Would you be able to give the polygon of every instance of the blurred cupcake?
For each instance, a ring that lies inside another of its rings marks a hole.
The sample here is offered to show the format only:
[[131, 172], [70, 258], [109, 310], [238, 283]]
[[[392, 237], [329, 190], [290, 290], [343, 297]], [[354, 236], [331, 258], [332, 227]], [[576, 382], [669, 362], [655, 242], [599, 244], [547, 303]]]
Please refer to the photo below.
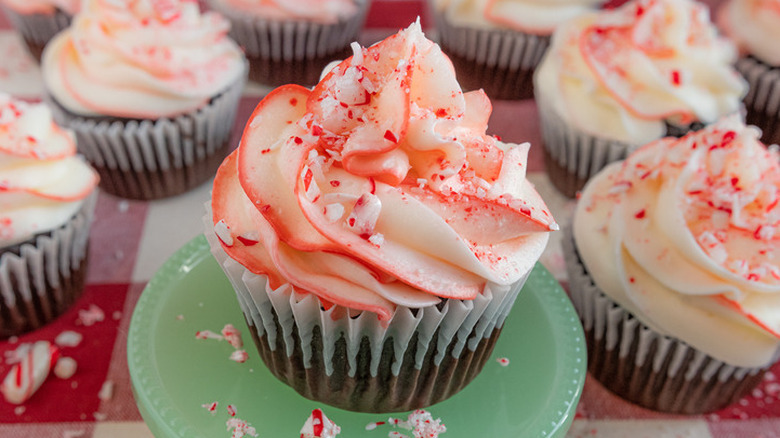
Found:
[[89, 230], [97, 194], [95, 188], [99, 180], [96, 172], [77, 155], [72, 133], [65, 131], [54, 124], [49, 109], [42, 104], [27, 104], [0, 93], [0, 216], [0, 339], [14, 336], [39, 327], [53, 320], [71, 306], [82, 293], [86, 274]]
[[555, 1], [521, 0], [430, 0], [441, 47], [454, 63], [460, 81], [466, 90], [483, 89], [491, 99], [524, 99], [533, 97], [532, 74], [548, 47], [551, 34], [558, 25], [581, 14], [598, 8], [606, 0], [559, 0]]
[[640, 148], [623, 161], [609, 165], [586, 185], [573, 217], [573, 234], [564, 239], [572, 299], [582, 319], [588, 344], [590, 373], [613, 392], [644, 407], [667, 412], [693, 414], [718, 410], [746, 395], [762, 380], [762, 374], [780, 358], [780, 237], [780, 156], [777, 149], [768, 149], [758, 141], [758, 129], [745, 127], [736, 115], [680, 138], [663, 138]]
[[345, 409], [370, 412], [406, 411], [436, 403], [460, 391], [479, 373], [490, 354], [513, 302], [548, 241], [548, 231], [558, 228], [542, 200], [525, 177], [528, 145], [505, 144], [485, 134], [491, 106], [483, 91], [462, 93], [451, 65], [438, 46], [426, 40], [418, 23], [367, 49], [355, 45], [355, 55], [334, 67], [313, 90], [290, 84], [274, 90], [258, 106], [248, 124], [238, 150], [222, 164], [215, 180], [206, 233], [214, 254], [233, 285], [260, 353], [271, 373], [306, 397]]
[[68, 27], [73, 16], [79, 11], [81, 0], [0, 0], [0, 5], [5, 14], [22, 37], [30, 53], [36, 60], [40, 61], [44, 47], [57, 33]]
[[583, 15], [558, 28], [553, 37], [553, 41], [534, 78], [548, 172], [553, 183], [567, 196], [574, 196], [589, 178], [610, 162], [621, 159], [638, 146], [667, 135], [678, 136], [740, 110], [741, 100], [747, 91], [747, 84], [732, 67], [737, 51], [731, 42], [718, 36], [706, 6], [691, 0], [639, 0], [629, 2], [616, 9]]
[[244, 50], [250, 65], [249, 78], [264, 85], [275, 86], [292, 83], [310, 86], [316, 84], [323, 69], [329, 62], [348, 57], [350, 43], [357, 40], [370, 4], [369, 0], [207, 0], [208, 6], [226, 16], [232, 23], [231, 35]]
[[242, 94], [246, 73], [246, 62], [238, 46], [226, 36], [229, 26], [227, 20], [214, 13], [200, 14], [197, 3], [183, 0], [158, 1], [146, 0], [89, 0], [74, 18], [72, 25], [52, 40], [45, 50], [42, 62], [43, 79], [57, 121], [75, 131], [80, 150], [101, 174], [101, 188], [114, 195], [134, 199], [153, 199], [179, 194], [209, 179], [231, 148], [229, 140], [238, 102]]
[[776, 44], [780, 36], [780, 0], [733, 0], [726, 3], [719, 9], [718, 22], [721, 28], [738, 46], [742, 55], [735, 65], [737, 69], [749, 83], [749, 91], [744, 100], [747, 122], [757, 126], [762, 130], [762, 141], [767, 144], [780, 144], [780, 44]]

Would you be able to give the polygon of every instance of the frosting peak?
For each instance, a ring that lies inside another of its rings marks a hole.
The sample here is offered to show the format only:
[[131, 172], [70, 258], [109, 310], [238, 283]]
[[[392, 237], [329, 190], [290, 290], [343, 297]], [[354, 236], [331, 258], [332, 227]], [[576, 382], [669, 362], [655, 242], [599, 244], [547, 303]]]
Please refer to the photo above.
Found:
[[[251, 117], [237, 152], [226, 161], [218, 173], [212, 197], [215, 224], [228, 254], [254, 272], [267, 274], [273, 287], [284, 281], [314, 293], [327, 301], [354, 309], [375, 311], [382, 319], [389, 317], [395, 305], [422, 307], [437, 303], [440, 297], [472, 300], [490, 282], [506, 286], [515, 282], [530, 270], [546, 244], [548, 230], [558, 228], [547, 207], [525, 177], [527, 145], [505, 144], [484, 133], [492, 107], [482, 91], [462, 93], [450, 62], [436, 44], [424, 38], [419, 23], [367, 49], [354, 45], [354, 55], [331, 69], [312, 91], [291, 84], [273, 91], [260, 104]], [[326, 281], [348, 287], [354, 292], [325, 287]], [[246, 247], [241, 238], [263, 243]], [[304, 259], [308, 270], [317, 264], [316, 271], [304, 275]], [[233, 205], [243, 197], [246, 207]]]
[[91, 0], [86, 2], [82, 11], [74, 17], [71, 27], [57, 36], [47, 47], [42, 60], [44, 77], [48, 90], [58, 102], [72, 112], [83, 115], [107, 115], [132, 118], [150, 118], [169, 117], [195, 110], [245, 74], [245, 63], [239, 47], [227, 37], [230, 22], [215, 13], [200, 13], [198, 3], [186, 0]]

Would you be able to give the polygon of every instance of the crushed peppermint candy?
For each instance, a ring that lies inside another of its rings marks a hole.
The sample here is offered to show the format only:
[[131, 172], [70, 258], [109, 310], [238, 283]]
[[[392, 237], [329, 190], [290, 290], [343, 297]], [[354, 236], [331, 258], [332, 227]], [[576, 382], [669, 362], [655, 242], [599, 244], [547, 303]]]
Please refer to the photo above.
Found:
[[57, 361], [53, 371], [56, 377], [61, 379], [66, 380], [70, 378], [76, 373], [77, 367], [77, 363], [74, 358], [68, 357], [60, 357]]
[[243, 363], [247, 361], [248, 359], [248, 353], [244, 350], [236, 350], [230, 355], [229, 359], [238, 363]]
[[209, 330], [200, 330], [202, 331], [197, 331], [195, 335], [196, 339], [214, 339], [222, 341], [225, 338], [221, 335]]
[[214, 231], [218, 238], [228, 247], [233, 246], [233, 238], [231, 234], [230, 229], [224, 219], [223, 219], [214, 224]]
[[235, 406], [231, 405], [228, 405], [226, 408], [228, 413], [231, 417], [235, 417], [237, 412]]
[[300, 432], [300, 438], [334, 438], [341, 432], [341, 428], [326, 416], [321, 409], [314, 409], [304, 424]]
[[89, 309], [80, 309], [78, 312], [78, 321], [83, 325], [88, 327], [93, 325], [98, 322], [101, 322], [105, 320], [105, 313], [101, 308], [94, 304], [90, 304]]
[[509, 359], [505, 357], [502, 357], [495, 360], [500, 364], [500, 365], [505, 367], [509, 365], [510, 363]]
[[227, 420], [226, 425], [228, 431], [232, 431], [232, 438], [242, 438], [248, 435], [248, 436], [257, 437], [258, 435], [255, 428], [250, 425], [245, 421], [235, 417]]
[[69, 330], [67, 330], [60, 333], [54, 340], [55, 344], [61, 347], [75, 347], [79, 345], [83, 339], [83, 335], [77, 332]]
[[102, 401], [108, 401], [113, 398], [114, 386], [114, 382], [110, 380], [106, 380], [103, 384], [98, 394], [98, 398]]
[[201, 407], [209, 411], [212, 415], [216, 414], [218, 403], [219, 402], [215, 401], [211, 403], [202, 404]]
[[[422, 409], [418, 409], [409, 414], [406, 420], [390, 417], [386, 422], [382, 421], [373, 423], [366, 424], [366, 430], [375, 430], [377, 426], [386, 424], [403, 429], [412, 431], [412, 438], [438, 438], [440, 434], [446, 432], [446, 427], [439, 418], [434, 420], [430, 413]], [[391, 438], [409, 438], [411, 437], [397, 431], [391, 431], [387, 436]]]
[[228, 341], [234, 348], [239, 349], [243, 347], [243, 343], [240, 331], [231, 324], [226, 324], [221, 331], [222, 336], [224, 336], [224, 339]]

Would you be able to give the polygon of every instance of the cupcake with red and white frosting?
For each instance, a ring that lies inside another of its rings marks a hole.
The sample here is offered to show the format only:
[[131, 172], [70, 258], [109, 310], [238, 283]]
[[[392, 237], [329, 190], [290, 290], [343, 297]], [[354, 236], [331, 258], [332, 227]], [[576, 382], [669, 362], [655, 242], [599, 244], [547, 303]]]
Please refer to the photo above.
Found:
[[73, 135], [54, 124], [49, 108], [42, 104], [29, 104], [0, 94], [0, 224], [0, 320], [0, 338], [16, 335], [39, 327], [63, 313], [81, 294], [86, 273], [87, 243], [96, 195], [97, 173], [77, 155]]
[[735, 66], [749, 83], [749, 91], [744, 100], [747, 112], [746, 116], [747, 122], [762, 129], [762, 141], [767, 144], [780, 144], [780, 82], [780, 45], [775, 43], [780, 37], [780, 0], [731, 0], [724, 3], [718, 10], [718, 23], [723, 31], [735, 42], [740, 50], [740, 57]]
[[201, 13], [196, 2], [181, 0], [89, 0], [74, 19], [72, 25], [49, 43], [42, 59], [42, 71], [47, 92], [58, 121], [76, 131], [81, 151], [102, 175], [102, 187], [110, 193], [129, 198], [150, 199], [174, 195], [187, 190], [210, 178], [230, 148], [228, 142], [237, 105], [245, 82], [246, 62], [237, 44], [227, 37], [230, 22], [215, 13]]
[[418, 23], [367, 49], [354, 44], [354, 55], [333, 68], [313, 90], [294, 85], [281, 86], [266, 97], [251, 116], [238, 150], [227, 158], [215, 177], [207, 234], [214, 253], [235, 288], [257, 346], [270, 371], [306, 397], [351, 410], [385, 412], [410, 410], [444, 400], [467, 385], [483, 367], [517, 294], [547, 244], [549, 231], [558, 228], [549, 211], [525, 176], [528, 145], [507, 144], [485, 134], [492, 106], [483, 91], [462, 93], [451, 64], [439, 47], [424, 37]]
[[0, 0], [0, 5], [5, 14], [22, 37], [30, 53], [36, 60], [40, 60], [45, 45], [59, 32], [67, 28], [72, 18], [80, 9], [81, 0]]
[[583, 321], [589, 348], [589, 371], [609, 389], [635, 403], [657, 410], [682, 413], [698, 413], [717, 410], [739, 399], [761, 381], [763, 372], [780, 358], [780, 232], [780, 155], [777, 148], [768, 148], [758, 141], [759, 130], [744, 125], [735, 115], [678, 139], [666, 137], [639, 148], [624, 161], [611, 164], [591, 180], [584, 189], [573, 218], [573, 239], [564, 239], [572, 298]]
[[568, 196], [573, 196], [590, 177], [610, 162], [624, 158], [626, 154], [640, 145], [667, 135], [682, 135], [692, 126], [706, 125], [725, 115], [739, 112], [742, 98], [747, 91], [747, 82], [732, 68], [737, 54], [734, 44], [719, 35], [710, 20], [707, 6], [692, 0], [635, 0], [615, 9], [584, 15], [559, 27], [554, 35], [551, 47], [538, 69], [534, 79], [549, 172], [554, 183]]
[[232, 24], [231, 35], [243, 48], [250, 63], [249, 79], [267, 86], [277, 86], [290, 83], [312, 86], [317, 83], [320, 73], [329, 62], [348, 56], [350, 43], [357, 40], [371, 2], [367, 0], [206, 0], [208, 6], [229, 18]]
[[452, 58], [464, 89], [470, 90], [482, 88], [492, 99], [521, 99], [533, 97], [532, 75], [548, 47], [552, 33], [559, 25], [584, 13], [599, 9], [606, 0], [430, 0], [442, 49]]

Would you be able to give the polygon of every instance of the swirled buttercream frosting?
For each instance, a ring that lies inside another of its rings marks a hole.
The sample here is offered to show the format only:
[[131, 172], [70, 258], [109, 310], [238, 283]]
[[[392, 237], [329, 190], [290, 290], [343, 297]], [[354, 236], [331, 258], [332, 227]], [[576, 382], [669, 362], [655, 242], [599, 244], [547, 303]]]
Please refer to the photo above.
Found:
[[71, 16], [79, 11], [81, 0], [0, 0], [0, 3], [17, 12], [23, 14], [51, 14], [58, 10], [63, 11]]
[[175, 116], [198, 109], [245, 74], [245, 62], [238, 46], [226, 36], [230, 23], [218, 14], [210, 12], [201, 14], [197, 2], [185, 0], [89, 0], [74, 18], [70, 27], [56, 36], [47, 46], [42, 58], [42, 72], [47, 90], [57, 103], [73, 113], [85, 116], [108, 116], [152, 119]]
[[705, 5], [691, 0], [634, 0], [616, 9], [585, 14], [558, 28], [553, 36], [551, 45], [535, 75], [535, 89], [540, 99], [544, 99], [567, 124], [594, 135], [633, 144], [642, 144], [665, 136], [667, 123], [686, 125], [694, 121], [710, 124], [725, 115], [737, 112], [747, 89], [746, 82], [733, 68], [737, 53], [734, 45], [718, 34]]
[[558, 25], [583, 13], [592, 11], [600, 7], [606, 0], [435, 0], [434, 4], [437, 11], [445, 16], [452, 24], [471, 27], [487, 28], [511, 29], [529, 33], [547, 35], [551, 34]]
[[84, 200], [94, 189], [98, 181], [97, 173], [77, 155], [73, 135], [54, 124], [49, 108], [42, 104], [30, 104], [12, 99], [8, 96], [0, 94], [0, 246], [5, 247], [24, 241], [39, 233], [50, 231], [67, 222], [80, 208]]
[[780, 0], [732, 0], [722, 6], [719, 12], [718, 21], [725, 32], [744, 52], [751, 54], [762, 61], [773, 66], [780, 66], [780, 45], [776, 43], [780, 38]]
[[322, 302], [375, 313], [386, 321], [398, 305], [419, 308], [436, 304], [443, 298], [473, 300], [489, 283], [508, 287], [529, 272], [545, 247], [550, 230], [558, 228], [546, 206], [525, 176], [528, 145], [509, 144], [485, 134], [492, 105], [482, 91], [462, 93], [451, 63], [438, 46], [425, 38], [418, 23], [367, 49], [353, 43], [353, 56], [332, 68], [312, 91], [295, 85], [281, 86], [261, 101], [247, 124], [239, 148], [223, 163], [215, 180], [212, 198], [213, 223], [226, 252], [252, 272], [267, 275], [272, 288], [290, 282], [296, 289], [316, 294]]
[[588, 271], [601, 290], [656, 331], [676, 337], [697, 349], [731, 365], [753, 367], [769, 365], [780, 348], [780, 174], [780, 154], [777, 147], [767, 148], [758, 141], [759, 130], [744, 125], [735, 115], [679, 139], [665, 138], [641, 147], [624, 161], [609, 166], [588, 183], [578, 204], [574, 218], [574, 234], [577, 249]]
[[222, 5], [247, 14], [265, 19], [283, 21], [296, 21], [301, 20], [322, 23], [335, 23], [342, 19], [353, 16], [358, 11], [357, 0], [211, 0], [216, 4]]

